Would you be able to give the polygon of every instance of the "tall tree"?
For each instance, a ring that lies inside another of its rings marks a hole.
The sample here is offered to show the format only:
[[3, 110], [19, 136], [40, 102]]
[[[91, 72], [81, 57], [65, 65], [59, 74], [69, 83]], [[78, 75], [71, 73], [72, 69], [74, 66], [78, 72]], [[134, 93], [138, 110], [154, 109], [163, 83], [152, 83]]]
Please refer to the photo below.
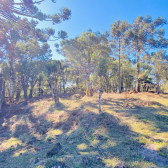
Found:
[[[49, 46], [46, 42], [50, 37], [54, 35], [55, 31], [49, 28], [45, 30], [38, 29], [36, 28], [37, 24], [34, 20], [30, 21], [30, 22], [26, 19], [18, 19], [17, 22], [9, 21], [6, 22], [4, 21], [0, 23], [1, 30], [0, 35], [1, 33], [0, 40], [0, 48], [2, 53], [3, 51], [3, 56], [1, 57], [1, 61], [4, 57], [4, 61], [9, 61], [10, 67], [10, 94], [11, 102], [13, 102], [14, 90], [13, 91], [15, 81], [14, 76], [14, 64], [19, 61], [21, 62], [27, 60], [28, 58], [30, 62], [31, 61], [35, 59], [37, 60], [41, 59], [45, 60], [49, 57], [51, 56], [51, 49], [50, 51]], [[39, 46], [39, 42], [42, 42], [42, 46], [40, 48]], [[24, 23], [24, 27], [23, 25], [22, 23]]]
[[37, 81], [39, 71], [43, 65], [42, 62], [47, 61], [51, 58], [51, 53], [50, 46], [45, 42], [41, 47], [39, 44], [37, 40], [38, 39], [31, 39], [26, 42], [27, 43], [19, 42], [16, 45], [15, 52], [18, 58], [19, 69], [18, 72], [20, 76], [21, 81], [24, 92], [24, 98], [27, 99], [27, 91], [30, 84], [31, 90], [30, 88], [30, 93], [29, 97], [31, 98], [32, 97], [33, 89]]
[[105, 36], [102, 35], [98, 33], [99, 34], [94, 33], [87, 31], [89, 32], [83, 32], [81, 36], [74, 38], [76, 39], [67, 40], [62, 42], [62, 54], [67, 58], [67, 62], [70, 62], [71, 66], [73, 66], [78, 70], [79, 70], [82, 75], [83, 73], [83, 76], [86, 81], [86, 88], [87, 86], [86, 94], [87, 96], [91, 96], [91, 83], [90, 78], [92, 73], [93, 74], [94, 73], [94, 69], [95, 65], [94, 58], [95, 55], [99, 55], [100, 57], [104, 56], [109, 57], [109, 54], [111, 51], [110, 47], [108, 46], [108, 42]]
[[163, 78], [164, 80], [164, 73], [165, 75], [164, 70], [165, 72], [167, 65], [168, 67], [168, 55], [165, 54], [167, 53], [163, 50], [157, 52], [155, 52], [151, 54], [151, 64], [153, 68], [152, 74], [154, 75], [156, 80], [157, 86], [156, 90], [158, 95], [160, 92], [160, 82]]
[[118, 62], [119, 64], [118, 66], [119, 68], [118, 74], [119, 78], [118, 86], [119, 88], [119, 93], [121, 93], [121, 63], [120, 58], [121, 60], [121, 54], [123, 54], [125, 50], [126, 46], [125, 39], [125, 33], [128, 29], [130, 26], [126, 21], [122, 21], [118, 20], [116, 21], [111, 25], [111, 30], [110, 28], [111, 34], [111, 36], [113, 41], [113, 45], [112, 45], [114, 49], [113, 52], [114, 55], [118, 57], [119, 62]]
[[57, 105], [59, 103], [59, 99], [58, 90], [61, 79], [61, 62], [56, 60], [51, 60], [53, 61], [49, 61], [46, 66], [47, 74], [48, 81], [51, 91], [54, 101], [55, 101], [55, 105]]
[[61, 82], [63, 87], [63, 91], [65, 94], [66, 90], [65, 89], [67, 81], [67, 77], [69, 73], [68, 68], [68, 66], [66, 62], [62, 60], [61, 63], [61, 70], [60, 68], [61, 72], [61, 74], [62, 80], [61, 78], [62, 82]]
[[29, 78], [30, 88], [29, 98], [32, 98], [33, 96], [33, 90], [37, 82], [38, 80], [39, 82], [39, 75], [42, 71], [44, 67], [44, 63], [43, 63], [40, 61], [32, 61], [34, 62], [30, 62], [29, 65], [30, 69], [30, 73], [29, 76], [30, 74]]
[[13, 22], [8, 22], [2, 21], [4, 22], [0, 22], [1, 32], [0, 31], [1, 37], [0, 41], [1, 47], [0, 45], [2, 53], [3, 51], [3, 56], [1, 57], [1, 61], [3, 57], [9, 61], [10, 67], [10, 101], [13, 102], [14, 90], [13, 92], [14, 78], [14, 69], [15, 55], [15, 48], [16, 44], [19, 39], [19, 32], [23, 30], [22, 28], [24, 27], [20, 26], [22, 27], [15, 26], [17, 25]]
[[160, 28], [167, 23], [166, 19], [164, 19], [161, 17], [156, 18], [153, 22], [151, 18], [148, 14], [144, 19], [142, 16], [137, 17], [134, 21], [132, 25], [131, 29], [126, 32], [126, 36], [130, 39], [131, 39], [131, 44], [133, 51], [137, 52], [136, 53], [137, 71], [136, 77], [137, 75], [136, 84], [136, 89], [138, 93], [140, 90], [140, 81], [139, 77], [140, 69], [140, 57], [146, 49], [162, 47], [167, 47], [168, 43], [166, 39], [163, 38], [164, 34], [164, 30]]
[[108, 70], [108, 60], [104, 58], [100, 57], [99, 57], [96, 62], [97, 66], [94, 68], [96, 68], [96, 72], [94, 73], [96, 73], [95, 77], [97, 78], [97, 82], [98, 86], [96, 87], [98, 87], [99, 95], [99, 113], [101, 113], [101, 96], [103, 92], [104, 81]]

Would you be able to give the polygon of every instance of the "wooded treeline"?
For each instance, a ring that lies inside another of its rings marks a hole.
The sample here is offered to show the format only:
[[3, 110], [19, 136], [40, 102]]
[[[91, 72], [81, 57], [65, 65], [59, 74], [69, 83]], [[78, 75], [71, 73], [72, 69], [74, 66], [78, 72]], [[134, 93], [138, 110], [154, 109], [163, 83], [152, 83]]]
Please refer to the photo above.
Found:
[[[8, 16], [4, 12], [4, 18], [0, 20], [0, 110], [5, 101], [6, 96], [11, 104], [21, 98], [27, 99], [36, 96], [51, 93], [56, 105], [59, 101], [59, 93], [81, 91], [86, 92], [86, 96], [92, 96], [94, 92], [98, 92], [101, 99], [101, 92], [120, 92], [133, 90], [137, 92], [143, 91], [147, 91], [151, 88], [155, 88], [158, 94], [160, 91], [160, 84], [164, 84], [168, 79], [168, 57], [166, 54], [166, 49], [168, 45], [168, 40], [163, 37], [165, 33], [163, 27], [167, 23], [166, 19], [159, 17], [154, 20], [149, 16], [144, 17], [140, 16], [136, 18], [132, 24], [118, 20], [109, 27], [109, 31], [105, 31], [103, 34], [89, 30], [72, 39], [67, 39], [67, 33], [64, 31], [59, 31], [57, 36], [55, 36], [55, 30], [51, 28], [39, 29], [37, 26], [38, 22], [34, 20], [29, 21], [28, 19], [15, 17], [15, 15]], [[63, 21], [69, 19], [70, 11], [66, 7], [61, 14], [50, 16], [44, 15], [35, 10], [34, 14], [29, 11], [32, 17], [41, 20], [51, 19], [52, 23], [60, 23], [62, 18]], [[62, 39], [60, 44], [55, 43], [56, 51], [64, 56], [65, 60], [51, 60], [51, 50], [48, 41]], [[24, 1], [22, 5], [27, 6]], [[27, 16], [24, 12], [23, 15]]]

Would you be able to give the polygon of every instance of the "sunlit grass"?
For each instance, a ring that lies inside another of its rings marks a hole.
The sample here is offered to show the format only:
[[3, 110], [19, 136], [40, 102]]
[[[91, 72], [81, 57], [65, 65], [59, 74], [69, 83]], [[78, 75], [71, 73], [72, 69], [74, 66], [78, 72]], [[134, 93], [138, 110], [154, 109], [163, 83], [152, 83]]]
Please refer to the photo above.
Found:
[[93, 151], [89, 152], [78, 152], [82, 155], [98, 155], [98, 152], [96, 151], [93, 152]]
[[107, 167], [111, 167], [112, 166], [113, 167], [117, 164], [121, 162], [121, 160], [116, 157], [112, 157], [109, 159], [103, 159], [103, 160]]
[[12, 137], [11, 138], [1, 144], [0, 149], [2, 151], [8, 149], [12, 147], [15, 148], [18, 144], [21, 145], [24, 143], [20, 142], [22, 141], [16, 138]]
[[94, 146], [98, 145], [100, 141], [96, 139], [94, 139], [90, 141], [90, 145]]
[[78, 149], [83, 150], [87, 149], [89, 147], [84, 143], [80, 144], [77, 146]]
[[[31, 114], [22, 115], [15, 115], [8, 121], [3, 121], [2, 126], [10, 125], [10, 130], [13, 135], [17, 129], [17, 126], [22, 125], [26, 125], [29, 132], [19, 136], [19, 139], [12, 137], [2, 143], [0, 149], [4, 151], [10, 148], [14, 148], [13, 157], [18, 159], [23, 167], [27, 168], [22, 161], [27, 157], [33, 158], [32, 160], [38, 156], [40, 160], [39, 165], [32, 163], [32, 168], [39, 167], [39, 166], [47, 168], [43, 165], [47, 162], [45, 157], [47, 150], [51, 148], [56, 142], [60, 142], [63, 149], [59, 155], [55, 158], [58, 160], [63, 160], [68, 166], [73, 167], [77, 166], [83, 168], [83, 156], [91, 167], [97, 167], [91, 164], [96, 161], [96, 157], [100, 157], [105, 166], [101, 165], [101, 167], [114, 167], [117, 163], [124, 162], [129, 168], [140, 167], [138, 168], [152, 167], [156, 167], [156, 164], [143, 160], [143, 158], [138, 152], [131, 148], [133, 146], [140, 145], [146, 148], [156, 151], [162, 156], [167, 157], [168, 147], [167, 149], [168, 131], [166, 131], [167, 126], [168, 108], [168, 95], [145, 94], [141, 93], [135, 94], [102, 94], [102, 110], [104, 115], [99, 115], [98, 106], [98, 95], [96, 94], [92, 97], [87, 97], [85, 96], [78, 100], [69, 98], [60, 99], [60, 105], [56, 108], [52, 99], [45, 99], [35, 102], [30, 105], [32, 108], [31, 113], [35, 121], [31, 121], [28, 116]], [[34, 138], [39, 140], [32, 143], [32, 153], [23, 147], [19, 151], [14, 151], [17, 144], [24, 146]], [[42, 130], [46, 128], [46, 132], [42, 134], [36, 130], [40, 126]], [[40, 151], [35, 150], [36, 145], [41, 147]], [[67, 123], [67, 127], [64, 131], [63, 126]], [[148, 102], [156, 102], [152, 104]], [[122, 129], [126, 128], [126, 132]], [[49, 140], [53, 138], [53, 142]], [[16, 162], [14, 160], [9, 162]], [[106, 122], [110, 119], [109, 123]]]
[[115, 141], [107, 140], [106, 144], [100, 146], [101, 148], [106, 149], [109, 147], [111, 147], [116, 146], [116, 142]]
[[13, 156], [13, 157], [17, 157], [21, 154], [23, 154], [29, 151], [26, 150], [28, 149], [23, 149], [25, 150], [21, 150], [19, 151], [14, 153]]
[[47, 135], [45, 139], [45, 141], [49, 138], [55, 137], [54, 138], [54, 140], [56, 135], [60, 135], [64, 132], [62, 130], [56, 129], [52, 129], [50, 130], [45, 134]]

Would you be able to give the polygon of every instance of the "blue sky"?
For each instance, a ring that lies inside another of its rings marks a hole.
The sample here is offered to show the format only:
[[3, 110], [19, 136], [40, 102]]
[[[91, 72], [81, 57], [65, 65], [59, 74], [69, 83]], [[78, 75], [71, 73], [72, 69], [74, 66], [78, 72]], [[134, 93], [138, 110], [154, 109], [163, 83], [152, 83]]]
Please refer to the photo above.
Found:
[[[160, 16], [168, 19], [168, 0], [59, 0], [55, 3], [52, 3], [51, 0], [47, 0], [38, 6], [44, 13], [50, 14], [57, 13], [63, 7], [67, 7], [72, 11], [72, 15], [70, 20], [60, 23], [62, 24], [52, 25], [52, 23], [47, 22], [43, 22], [39, 23], [38, 27], [43, 28], [48, 27], [52, 27], [57, 31], [61, 30], [65, 30], [68, 34], [68, 38], [73, 38], [78, 35], [80, 35], [84, 31], [88, 31], [86, 30], [91, 29], [94, 31], [99, 31], [102, 33], [105, 31], [109, 31], [112, 23], [117, 20], [125, 20], [131, 24], [140, 15], [144, 17], [147, 15], [149, 15], [154, 19]], [[62, 59], [62, 56], [55, 52], [54, 43], [59, 43], [59, 41], [54, 42], [49, 42], [50, 45], [53, 52], [53, 59]], [[165, 32], [165, 36], [168, 40], [168, 25], [164, 26]]]

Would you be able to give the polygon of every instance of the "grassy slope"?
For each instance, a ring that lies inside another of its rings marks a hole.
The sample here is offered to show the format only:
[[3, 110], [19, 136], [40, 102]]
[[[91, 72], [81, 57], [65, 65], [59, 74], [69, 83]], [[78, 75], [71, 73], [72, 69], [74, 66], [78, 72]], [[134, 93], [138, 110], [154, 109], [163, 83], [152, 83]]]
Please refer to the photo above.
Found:
[[[55, 108], [52, 99], [48, 98], [28, 103], [28, 106], [19, 106], [14, 109], [11, 116], [0, 120], [0, 168], [26, 168], [30, 167], [35, 168], [42, 168], [51, 167], [55, 164], [55, 160], [66, 163], [67, 167], [82, 168], [93, 168], [112, 167], [121, 162], [122, 161], [126, 166], [134, 168], [156, 167], [166, 165], [164, 158], [159, 158], [157, 153], [168, 158], [168, 95], [158, 95], [150, 93], [124, 94], [103, 94], [102, 99], [102, 107], [103, 113], [99, 116], [98, 109], [98, 94], [91, 98], [85, 97], [79, 99], [79, 95], [74, 95], [68, 98], [61, 98], [60, 101], [59, 107]], [[63, 148], [57, 155], [51, 158], [46, 157], [47, 152], [56, 142], [60, 142]]]

